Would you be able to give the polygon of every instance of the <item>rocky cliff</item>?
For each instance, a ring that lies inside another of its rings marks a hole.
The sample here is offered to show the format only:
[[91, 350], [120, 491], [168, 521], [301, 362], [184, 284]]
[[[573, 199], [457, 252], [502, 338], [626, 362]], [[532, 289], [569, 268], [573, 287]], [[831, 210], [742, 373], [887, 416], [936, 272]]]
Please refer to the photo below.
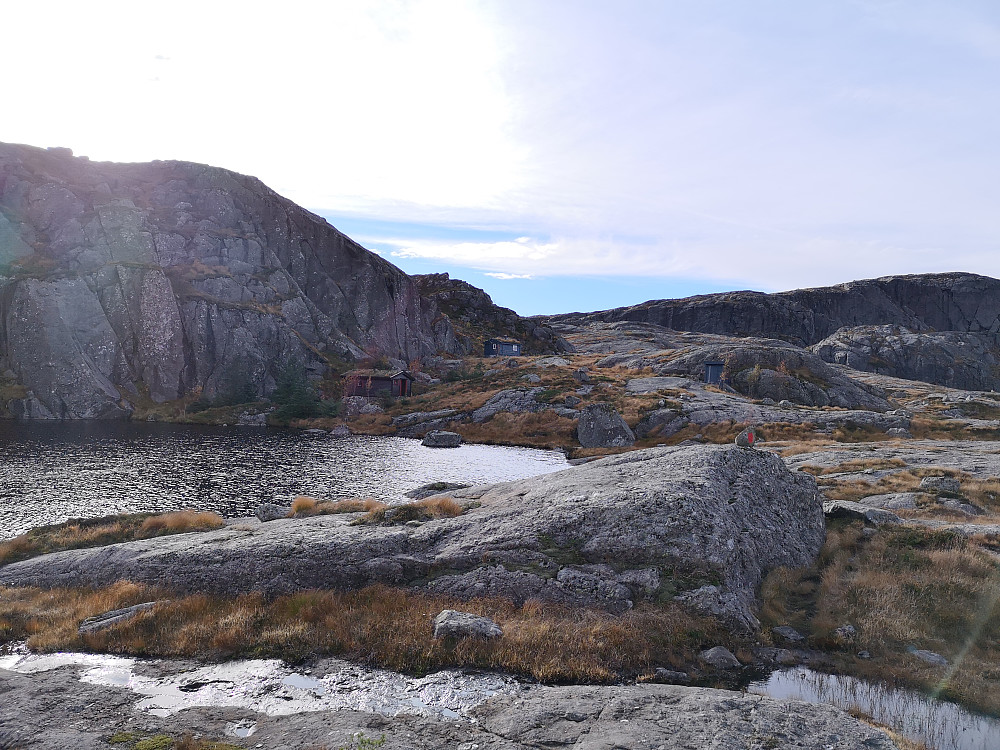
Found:
[[704, 295], [676, 300], [656, 300], [629, 307], [589, 313], [572, 313], [544, 318], [547, 322], [576, 326], [620, 322], [646, 323], [671, 329], [743, 337], [766, 337], [809, 348], [823, 360], [867, 371], [962, 388], [988, 390], [1000, 387], [1000, 280], [965, 272], [885, 277], [833, 286], [770, 294], [748, 291]]
[[1000, 280], [968, 273], [946, 273], [886, 277], [831, 286], [771, 294], [749, 291], [740, 291], [698, 296], [676, 300], [655, 300], [632, 306], [591, 313], [572, 313], [549, 317], [550, 321], [573, 323], [624, 321], [651, 323], [676, 330], [782, 339], [801, 346], [815, 344], [841, 328], [886, 324], [906, 327], [911, 331], [953, 331], [986, 334], [996, 337], [1000, 330]]
[[74, 157], [69, 150], [0, 144], [0, 411], [24, 418], [125, 417], [139, 399], [163, 402], [201, 391], [205, 398], [228, 392], [268, 394], [287, 363], [297, 362], [317, 377], [331, 358], [389, 357], [405, 361], [437, 353], [463, 354], [472, 343], [458, 340], [448, 316], [401, 270], [361, 247], [323, 220], [275, 193], [255, 178], [204, 165], [176, 161], [133, 164], [98, 163]]
[[522, 342], [524, 354], [531, 354], [572, 351], [572, 347], [550, 327], [536, 319], [524, 318], [510, 309], [497, 306], [486, 292], [462, 280], [450, 278], [448, 273], [413, 275], [422, 295], [432, 300], [451, 320], [459, 336], [472, 352], [476, 344], [487, 338], [498, 337], [512, 337]]

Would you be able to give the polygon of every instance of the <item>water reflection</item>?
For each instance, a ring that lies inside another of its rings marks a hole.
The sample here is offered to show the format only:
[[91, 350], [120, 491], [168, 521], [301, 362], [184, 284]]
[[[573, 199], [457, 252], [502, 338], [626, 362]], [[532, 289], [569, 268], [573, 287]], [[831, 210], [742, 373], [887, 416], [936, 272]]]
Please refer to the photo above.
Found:
[[930, 750], [995, 750], [1000, 747], [1000, 720], [972, 713], [954, 704], [931, 699], [913, 690], [896, 689], [846, 676], [822, 674], [803, 667], [772, 673], [768, 679], [753, 683], [749, 686], [748, 691], [777, 698], [802, 700], [812, 703], [828, 703], [844, 709], [857, 708], [872, 716], [876, 722], [889, 726], [912, 740], [924, 742]]
[[[210, 665], [163, 676], [145, 674], [146, 662], [132, 658], [95, 654], [63, 653], [36, 655], [20, 652], [0, 658], [0, 668], [31, 675], [67, 666], [81, 667], [80, 681], [91, 684], [127, 688], [142, 697], [135, 709], [164, 717], [194, 706], [238, 707], [273, 716], [307, 712], [346, 709], [387, 715], [416, 714], [451, 719], [465, 719], [467, 712], [494, 695], [515, 693], [525, 689], [517, 680], [503, 675], [467, 670], [448, 669], [419, 678], [331, 659], [311, 674], [295, 672], [279, 660], [249, 660]], [[229, 730], [232, 736], [250, 736], [253, 726], [232, 724]]]
[[304, 493], [322, 498], [369, 497], [397, 501], [405, 491], [434, 480], [473, 483], [513, 480], [566, 468], [565, 458], [560, 452], [494, 446], [464, 445], [456, 449], [428, 449], [415, 440], [391, 437], [334, 437], [288, 430], [115, 422], [16, 423], [0, 421], [0, 539], [14, 536], [34, 526], [59, 522], [72, 517], [92, 517], [124, 512], [165, 511], [188, 507], [219, 512], [228, 517], [250, 515], [261, 501]]

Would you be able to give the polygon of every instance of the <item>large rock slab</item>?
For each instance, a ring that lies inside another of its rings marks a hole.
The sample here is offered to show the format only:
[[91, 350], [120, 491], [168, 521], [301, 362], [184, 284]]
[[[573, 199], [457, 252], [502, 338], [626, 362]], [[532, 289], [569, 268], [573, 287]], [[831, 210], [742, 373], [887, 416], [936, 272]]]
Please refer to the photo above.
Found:
[[668, 586], [677, 592], [673, 575], [682, 573], [689, 589], [715, 582], [734, 603], [734, 616], [746, 618], [763, 575], [776, 566], [796, 567], [812, 563], [825, 537], [822, 509], [813, 476], [791, 471], [773, 454], [727, 446], [696, 446], [637, 450], [535, 478], [450, 492], [459, 503], [473, 505], [461, 516], [432, 520], [417, 526], [349, 526], [350, 515], [275, 520], [262, 527], [246, 521], [215, 531], [130, 542], [101, 548], [61, 552], [0, 567], [0, 583], [14, 585], [105, 585], [124, 578], [178, 590], [224, 593], [257, 590], [274, 593], [313, 588], [349, 589], [375, 583], [421, 586], [461, 596], [503, 596], [520, 602], [532, 597], [574, 605], [596, 604], [620, 611]]
[[[224, 737], [235, 723], [255, 728], [249, 745], [294, 750], [321, 747], [350, 747], [364, 739], [387, 750], [535, 750], [540, 747], [627, 748], [638, 750], [683, 750], [693, 748], [829, 748], [833, 750], [897, 750], [885, 733], [859, 721], [837, 708], [721, 690], [670, 685], [646, 685], [526, 687], [514, 695], [492, 697], [469, 712], [475, 721], [420, 715], [414, 711], [392, 716], [348, 709], [273, 715], [230, 707], [192, 707], [165, 717], [134, 709], [139, 698], [126, 688], [101, 686], [80, 681], [72, 668], [63, 668], [41, 673], [23, 674], [0, 669], [0, 687], [4, 710], [0, 712], [0, 744], [43, 750], [100, 750], [108, 747], [107, 739], [116, 734]], [[190, 663], [162, 660], [156, 665], [157, 673], [173, 678], [190, 669]]]

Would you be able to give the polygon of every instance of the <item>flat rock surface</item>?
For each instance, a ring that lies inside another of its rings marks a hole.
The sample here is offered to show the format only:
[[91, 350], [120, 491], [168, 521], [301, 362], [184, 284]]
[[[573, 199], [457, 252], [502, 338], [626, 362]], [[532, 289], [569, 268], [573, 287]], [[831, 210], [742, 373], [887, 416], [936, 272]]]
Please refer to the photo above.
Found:
[[827, 748], [837, 750], [897, 750], [885, 734], [832, 707], [719, 690], [669, 685], [531, 687], [514, 695], [496, 696], [470, 711], [477, 722], [412, 715], [389, 716], [350, 710], [320, 711], [273, 717], [244, 709], [200, 707], [161, 718], [135, 709], [137, 697], [125, 688], [105, 687], [79, 682], [75, 668], [65, 667], [43, 673], [21, 674], [0, 669], [0, 693], [4, 698], [0, 715], [0, 742], [33, 750], [106, 749], [106, 738], [118, 732], [137, 732], [141, 737], [165, 732], [175, 737], [191, 734], [233, 741], [232, 728], [238, 724], [255, 728], [245, 743], [265, 748], [353, 747], [358, 732], [387, 750], [450, 748], [469, 750], [518, 750], [554, 746], [587, 750], [625, 748], [632, 750], [675, 750], [710, 747], [725, 750], [749, 748]]

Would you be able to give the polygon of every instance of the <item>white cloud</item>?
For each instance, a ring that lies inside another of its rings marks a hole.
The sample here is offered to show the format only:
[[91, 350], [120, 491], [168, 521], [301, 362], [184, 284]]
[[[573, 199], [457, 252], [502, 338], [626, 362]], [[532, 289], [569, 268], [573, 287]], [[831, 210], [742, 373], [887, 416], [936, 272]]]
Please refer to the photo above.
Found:
[[281, 193], [313, 209], [405, 222], [501, 230], [514, 239], [491, 242], [364, 238], [388, 257], [435, 259], [505, 276], [582, 275], [684, 276], [774, 289], [889, 273], [960, 269], [1000, 275], [1000, 215], [996, 211], [996, 174], [1000, 171], [999, 6], [962, 0], [876, 1], [813, 4], [782, 0], [764, 6], [728, 0], [688, 3], [640, 1], [623, 5], [531, 0], [388, 0], [342, 3], [177, 0], [166, 13], [156, 5], [111, 0], [97, 5], [68, 0], [40, 0], [4, 8], [5, 28], [45, 28], [44, 54], [32, 34], [9, 34], [0, 48], [0, 66], [31, 72], [5, 78], [0, 140], [68, 146], [93, 158], [127, 160], [176, 158], [203, 161], [256, 175]]
[[514, 274], [498, 272], [488, 272], [484, 275], [501, 280], [507, 280], [524, 279], [529, 280], [535, 278], [529, 274]]

